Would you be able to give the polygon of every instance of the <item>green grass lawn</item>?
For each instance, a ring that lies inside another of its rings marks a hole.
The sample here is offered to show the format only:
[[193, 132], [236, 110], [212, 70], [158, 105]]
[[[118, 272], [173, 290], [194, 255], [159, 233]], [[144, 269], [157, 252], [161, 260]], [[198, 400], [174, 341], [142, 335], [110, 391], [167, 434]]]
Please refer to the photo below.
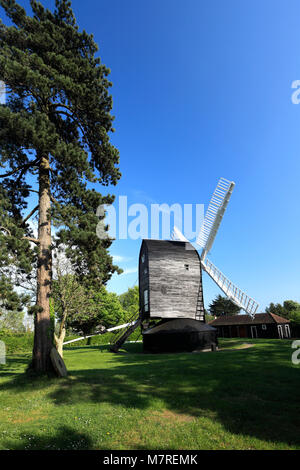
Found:
[[[300, 402], [300, 367], [291, 364], [291, 342], [276, 340], [229, 340], [220, 340], [221, 351], [211, 353], [143, 355], [140, 344], [129, 344], [117, 355], [108, 352], [104, 346], [76, 347], [65, 350], [65, 361], [69, 371], [69, 377], [65, 379], [29, 378], [24, 374], [30, 355], [25, 353], [8, 356], [8, 364], [0, 366], [0, 449], [219, 449], [300, 449]], [[250, 349], [237, 349], [244, 342], [255, 344]]]

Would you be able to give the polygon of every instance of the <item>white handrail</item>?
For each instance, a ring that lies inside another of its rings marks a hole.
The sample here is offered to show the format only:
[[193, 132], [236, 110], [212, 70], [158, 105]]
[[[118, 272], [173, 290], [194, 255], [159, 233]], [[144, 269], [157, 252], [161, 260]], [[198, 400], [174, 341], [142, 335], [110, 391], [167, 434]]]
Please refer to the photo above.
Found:
[[69, 344], [71, 343], [92, 337], [97, 336], [101, 334], [105, 334], [105, 333], [120, 329], [125, 328], [129, 326], [132, 326], [135, 322], [136, 321], [124, 324], [114, 327], [107, 329], [103, 332], [100, 332], [96, 334], [84, 336], [71, 340], [68, 341], [63, 343], [63, 345]]

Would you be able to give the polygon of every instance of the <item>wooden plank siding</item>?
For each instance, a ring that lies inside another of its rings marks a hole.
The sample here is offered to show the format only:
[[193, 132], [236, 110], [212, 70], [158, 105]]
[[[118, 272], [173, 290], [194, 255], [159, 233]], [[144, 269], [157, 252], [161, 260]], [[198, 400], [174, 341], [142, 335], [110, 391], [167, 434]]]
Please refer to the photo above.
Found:
[[[202, 279], [201, 265], [199, 255], [192, 245], [186, 242], [154, 240], [143, 240], [140, 252], [139, 263], [139, 272], [140, 306], [143, 318], [183, 318], [200, 319], [204, 322], [204, 313]], [[145, 290], [148, 290], [149, 312], [145, 304]]]

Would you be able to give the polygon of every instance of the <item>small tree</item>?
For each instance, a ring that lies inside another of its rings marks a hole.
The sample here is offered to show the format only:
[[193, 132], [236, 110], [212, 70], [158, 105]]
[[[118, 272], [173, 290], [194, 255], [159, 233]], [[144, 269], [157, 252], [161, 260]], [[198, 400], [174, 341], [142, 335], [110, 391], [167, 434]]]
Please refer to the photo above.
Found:
[[206, 323], [208, 323], [212, 322], [215, 318], [214, 316], [207, 313], [205, 315], [205, 319]]
[[287, 300], [283, 302], [283, 307], [284, 309], [287, 313], [287, 318], [290, 318], [291, 313], [299, 312], [300, 310], [300, 303], [297, 302], [292, 300]]
[[86, 289], [85, 294], [85, 298], [87, 299], [85, 307], [73, 315], [68, 318], [68, 326], [77, 332], [81, 332], [85, 335], [90, 334], [97, 330], [101, 330], [103, 327], [106, 328], [112, 327], [124, 322], [124, 312], [119, 300], [117, 294], [108, 292], [103, 285], [98, 291], [91, 289]]
[[24, 317], [24, 312], [22, 311], [2, 311], [4, 310], [0, 311], [0, 330], [9, 330], [15, 333], [21, 333], [25, 332], [25, 327], [23, 323]]
[[241, 309], [230, 300], [227, 298], [220, 295], [218, 295], [211, 303], [209, 306], [209, 311], [212, 316], [214, 316], [218, 317], [224, 315], [235, 315], [239, 313]]
[[279, 303], [275, 304], [274, 303], [270, 303], [269, 307], [266, 308], [266, 313], [272, 313], [282, 317], [287, 318], [288, 311], [284, 307], [284, 306]]
[[139, 313], [139, 290], [138, 286], [134, 286], [133, 288], [130, 288], [124, 293], [119, 296], [120, 302], [124, 310], [125, 314], [125, 321], [129, 321], [131, 318]]
[[266, 313], [271, 313], [275, 314], [284, 318], [290, 319], [291, 313], [300, 311], [300, 303], [297, 302], [292, 300], [287, 300], [282, 303], [284, 304], [276, 303], [278, 304], [270, 303], [269, 306], [265, 309]]
[[300, 308], [298, 309], [290, 312], [289, 319], [291, 322], [299, 327], [300, 325]]
[[59, 353], [63, 358], [63, 343], [66, 332], [66, 325], [68, 317], [75, 314], [83, 308], [85, 307], [86, 300], [85, 297], [85, 290], [83, 286], [81, 286], [73, 272], [70, 262], [65, 258], [63, 253], [60, 252], [55, 254], [54, 272], [54, 278], [52, 286], [52, 297], [50, 305], [52, 308], [54, 317], [56, 316], [59, 320], [58, 331], [55, 331], [54, 336], [55, 344]]
[[266, 313], [272, 313], [278, 315], [291, 321], [291, 325], [295, 327], [295, 331], [299, 331], [300, 325], [300, 303], [292, 300], [285, 300], [282, 305], [279, 303], [276, 304], [272, 303], [266, 308]]
[[55, 256], [55, 265], [52, 293], [53, 310], [58, 321], [58, 327], [54, 335], [56, 347], [60, 355], [63, 357], [63, 344], [65, 337], [67, 328], [87, 335], [91, 333], [96, 329], [106, 328], [110, 326], [114, 326], [123, 321], [124, 315], [123, 309], [116, 294], [107, 292], [103, 285], [98, 291], [92, 287], [88, 287], [80, 282], [73, 269], [68, 259], [65, 258], [61, 252]]

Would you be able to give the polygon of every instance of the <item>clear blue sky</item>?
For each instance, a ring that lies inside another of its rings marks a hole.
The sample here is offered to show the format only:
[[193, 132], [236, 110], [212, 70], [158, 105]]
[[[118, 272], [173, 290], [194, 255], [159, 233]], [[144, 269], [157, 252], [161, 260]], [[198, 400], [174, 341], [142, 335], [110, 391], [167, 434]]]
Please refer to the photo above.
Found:
[[[130, 203], [208, 203], [219, 176], [236, 181], [236, 187], [213, 248], [210, 258], [221, 270], [261, 304], [260, 311], [269, 303], [292, 299], [300, 301], [300, 157], [300, 105], [291, 104], [292, 82], [300, 78], [300, 4], [298, 0], [206, 0], [85, 0], [73, 0], [73, 7], [80, 27], [94, 34], [102, 60], [111, 70], [112, 90], [116, 131], [111, 140], [120, 150], [122, 178], [114, 191], [116, 195], [127, 195]], [[109, 289], [120, 293], [136, 282], [140, 240], [114, 242], [111, 251], [127, 274], [113, 277], [108, 285]], [[204, 291], [206, 307], [220, 291], [204, 273]], [[55, 0], [43, 0], [44, 5], [52, 8]], [[20, 1], [26, 7], [29, 1]]]

